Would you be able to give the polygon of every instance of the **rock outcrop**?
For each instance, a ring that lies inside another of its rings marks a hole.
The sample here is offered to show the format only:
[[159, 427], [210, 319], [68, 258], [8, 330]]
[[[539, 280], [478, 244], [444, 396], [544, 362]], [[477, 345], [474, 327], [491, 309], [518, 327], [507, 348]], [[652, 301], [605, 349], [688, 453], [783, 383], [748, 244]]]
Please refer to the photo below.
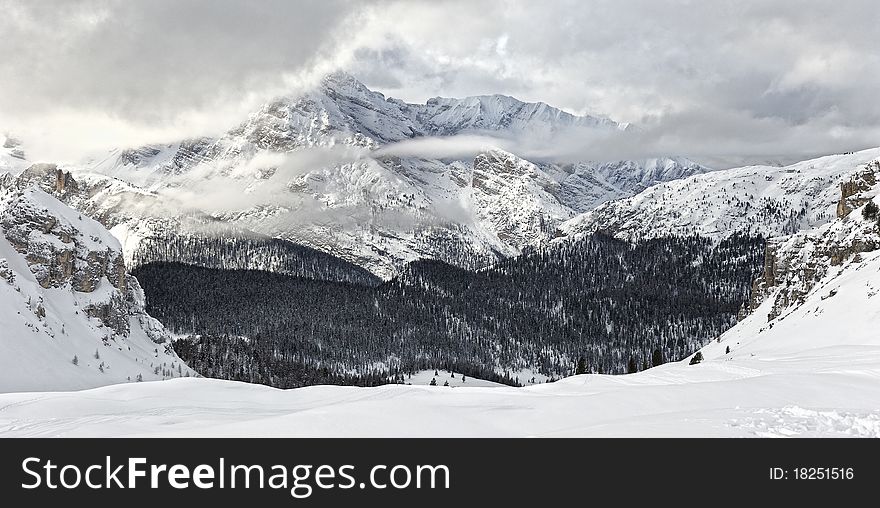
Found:
[[769, 297], [774, 298], [774, 304], [767, 318], [771, 321], [784, 314], [787, 309], [801, 304], [812, 289], [832, 271], [846, 264], [859, 262], [859, 254], [880, 249], [880, 232], [875, 221], [866, 219], [860, 214], [851, 213], [874, 199], [877, 193], [877, 173], [880, 169], [880, 161], [873, 161], [865, 166], [864, 170], [857, 173], [848, 181], [841, 184], [841, 193], [837, 208], [837, 220], [814, 229], [768, 241], [765, 254], [764, 273], [754, 284], [748, 311], [754, 310]]
[[[35, 179], [31, 185], [0, 187], [0, 328], [0, 392], [17, 391], [73, 390], [118, 383], [196, 375], [177, 356], [171, 346], [172, 338], [160, 323], [146, 313], [144, 294], [135, 278], [127, 273], [120, 242], [98, 222], [67, 206], [52, 195], [76, 192], [76, 183], [69, 175], [51, 166], [31, 167], [25, 179]], [[41, 188], [49, 187], [51, 194]]]
[[[84, 308], [87, 315], [98, 319], [117, 334], [124, 336], [128, 334], [129, 307], [125, 300], [130, 300], [128, 276], [119, 243], [97, 223], [66, 207], [36, 188], [15, 192], [7, 197], [7, 202], [0, 216], [0, 227], [5, 238], [13, 248], [23, 256], [36, 280], [43, 289], [66, 288], [76, 292], [89, 294], [94, 293], [106, 285], [102, 295]], [[69, 175], [47, 165], [30, 172], [41, 179], [53, 177], [60, 193], [76, 185]]]
[[856, 174], [849, 181], [841, 183], [841, 197], [837, 205], [836, 214], [838, 218], [846, 217], [851, 211], [864, 205], [870, 198], [863, 196], [862, 193], [870, 190], [877, 182], [877, 173], [880, 172], [880, 161], [874, 161], [866, 166], [865, 170]]
[[35, 185], [46, 191], [56, 195], [61, 198], [72, 193], [76, 193], [79, 189], [76, 181], [70, 173], [62, 170], [56, 164], [38, 163], [30, 166], [21, 173], [16, 180], [16, 184], [20, 190]]
[[[13, 198], [0, 218], [5, 237], [16, 250], [24, 255], [38, 281], [44, 288], [59, 287], [69, 283], [76, 291], [93, 292], [104, 276], [118, 290], [125, 292], [126, 278], [125, 267], [121, 253], [112, 245], [103, 245], [98, 237], [82, 235], [75, 223], [57, 215], [55, 211], [42, 206], [32, 198], [34, 190], [19, 193]], [[77, 221], [89, 220], [78, 214]]]

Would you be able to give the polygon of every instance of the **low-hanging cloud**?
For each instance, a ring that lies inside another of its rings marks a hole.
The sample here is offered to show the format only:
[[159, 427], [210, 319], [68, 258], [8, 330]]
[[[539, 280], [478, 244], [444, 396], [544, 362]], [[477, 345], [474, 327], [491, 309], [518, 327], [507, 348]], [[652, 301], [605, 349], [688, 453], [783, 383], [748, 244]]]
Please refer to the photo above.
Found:
[[487, 135], [473, 134], [465, 134], [450, 136], [426, 136], [398, 142], [384, 146], [372, 152], [373, 157], [392, 156], [437, 159], [461, 159], [472, 158], [477, 154], [494, 148], [509, 149], [515, 149], [517, 144], [513, 139]]

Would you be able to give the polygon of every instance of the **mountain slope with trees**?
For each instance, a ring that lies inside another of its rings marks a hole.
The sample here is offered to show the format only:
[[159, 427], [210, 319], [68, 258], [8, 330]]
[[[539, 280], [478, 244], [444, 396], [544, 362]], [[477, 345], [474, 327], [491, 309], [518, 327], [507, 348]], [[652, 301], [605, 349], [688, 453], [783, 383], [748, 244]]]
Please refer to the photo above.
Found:
[[441, 368], [508, 384], [525, 383], [517, 374], [526, 370], [556, 378], [580, 371], [610, 373], [632, 372], [691, 354], [734, 324], [763, 262], [763, 240], [737, 235], [716, 244], [698, 237], [656, 239], [632, 245], [601, 235], [590, 235], [580, 240], [506, 260], [487, 269], [473, 272], [437, 261], [412, 262], [398, 277], [375, 288], [359, 284], [319, 281], [259, 271], [205, 269], [177, 263], [150, 263], [133, 271], [146, 290], [148, 311], [176, 333], [194, 336], [177, 342], [174, 349], [202, 375], [289, 387], [323, 383], [361, 384], [366, 385], [405, 380], [406, 374], [425, 369]]

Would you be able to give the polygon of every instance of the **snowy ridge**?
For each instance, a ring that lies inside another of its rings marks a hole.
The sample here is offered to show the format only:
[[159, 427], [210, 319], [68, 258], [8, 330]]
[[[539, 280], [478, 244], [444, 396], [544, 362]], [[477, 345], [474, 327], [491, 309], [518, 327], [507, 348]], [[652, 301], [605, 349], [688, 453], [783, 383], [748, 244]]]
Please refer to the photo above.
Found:
[[65, 205], [35, 186], [20, 190], [12, 188], [0, 191], [0, 326], [4, 332], [0, 344], [0, 388], [2, 392], [81, 389], [130, 381], [164, 379], [194, 374], [176, 355], [170, 347], [170, 338], [160, 323], [145, 313], [143, 293], [136, 280], [126, 273], [119, 242], [100, 224]]
[[576, 164], [541, 164], [542, 168], [547, 172], [555, 175], [560, 184], [558, 197], [560, 201], [575, 212], [582, 213], [591, 210], [604, 203], [633, 196], [652, 186], [708, 172], [707, 168], [685, 158], [679, 157], [668, 157], [599, 163], [593, 162], [580, 162]]
[[589, 116], [576, 116], [543, 103], [524, 103], [511, 96], [495, 95], [472, 96], [461, 99], [436, 97], [428, 100], [425, 105], [407, 105], [417, 111], [416, 115], [422, 122], [426, 133], [434, 135], [453, 135], [470, 131], [511, 131], [536, 136], [547, 136], [565, 129], [574, 128], [626, 129], [626, 125], [604, 118]]
[[561, 229], [568, 235], [578, 235], [600, 230], [611, 233], [620, 239], [633, 240], [673, 235], [698, 235], [712, 237], [723, 237], [736, 232], [759, 234], [767, 238], [789, 234], [830, 222], [834, 219], [840, 196], [840, 185], [880, 156], [880, 149], [871, 149], [849, 154], [827, 156], [783, 167], [751, 166], [696, 175], [656, 185], [632, 197], [604, 204], [564, 224]]

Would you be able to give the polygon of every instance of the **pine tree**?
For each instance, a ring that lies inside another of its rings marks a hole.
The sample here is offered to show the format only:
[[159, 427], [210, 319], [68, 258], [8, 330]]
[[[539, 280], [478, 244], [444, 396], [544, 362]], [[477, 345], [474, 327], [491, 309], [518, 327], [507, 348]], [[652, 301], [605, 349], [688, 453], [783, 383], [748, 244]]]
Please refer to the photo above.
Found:
[[437, 384], [435, 377], [434, 379], [433, 377], [429, 384], [431, 386], [436, 386]]
[[94, 355], [95, 360], [100, 359], [99, 351], [96, 348]]
[[652, 367], [656, 367], [663, 364], [664, 363], [663, 358], [662, 351], [661, 353], [660, 349], [655, 349], [652, 355]]
[[729, 344], [726, 348], [725, 354], [730, 354], [730, 347]]
[[632, 374], [638, 372], [638, 369], [637, 364], [635, 358], [631, 356], [628, 363], [627, 368], [627, 372], [628, 374]]
[[578, 361], [575, 374], [577, 375], [586, 374], [587, 372], [587, 368], [586, 359], [582, 357], [581, 356]]
[[76, 366], [77, 366], [79, 362], [78, 357], [79, 356], [75, 355], [72, 360], [72, 364]]
[[689, 363], [689, 365], [694, 365], [699, 363], [703, 361], [704, 358], [701, 352], [698, 351], [691, 359]]

